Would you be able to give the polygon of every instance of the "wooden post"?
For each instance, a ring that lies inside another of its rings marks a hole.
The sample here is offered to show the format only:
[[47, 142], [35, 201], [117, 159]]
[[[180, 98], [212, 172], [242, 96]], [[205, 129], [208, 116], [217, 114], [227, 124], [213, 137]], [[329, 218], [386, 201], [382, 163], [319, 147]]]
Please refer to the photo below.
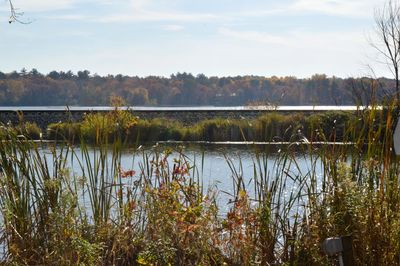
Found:
[[352, 236], [343, 236], [341, 237], [343, 249], [342, 253], [343, 255], [343, 262], [345, 266], [347, 266], [354, 265], [354, 261], [352, 245]]

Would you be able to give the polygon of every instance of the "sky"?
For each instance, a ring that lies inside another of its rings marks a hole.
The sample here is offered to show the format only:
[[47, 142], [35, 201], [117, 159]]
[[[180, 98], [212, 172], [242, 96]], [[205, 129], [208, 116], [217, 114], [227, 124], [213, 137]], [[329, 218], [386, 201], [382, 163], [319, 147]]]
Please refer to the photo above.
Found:
[[370, 44], [377, 42], [374, 27], [374, 10], [383, 6], [385, 0], [200, 0], [13, 0], [14, 6], [24, 13], [20, 19], [30, 24], [9, 23], [9, 7], [7, 1], [0, 0], [0, 72], [35, 68], [44, 74], [53, 71], [76, 71], [86, 69], [99, 75], [116, 74], [135, 76], [168, 76], [179, 72], [202, 73], [208, 76], [233, 76], [242, 75], [310, 77], [317, 73], [340, 77], [383, 76], [391, 77], [390, 71], [380, 60], [378, 53]]

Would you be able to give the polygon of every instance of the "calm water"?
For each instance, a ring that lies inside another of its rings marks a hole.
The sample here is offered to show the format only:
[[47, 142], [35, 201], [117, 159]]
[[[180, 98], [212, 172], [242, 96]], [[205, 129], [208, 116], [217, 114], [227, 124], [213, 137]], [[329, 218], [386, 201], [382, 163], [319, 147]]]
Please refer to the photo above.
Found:
[[[219, 190], [218, 195], [219, 202], [222, 212], [226, 211], [229, 206], [228, 201], [233, 198], [229, 195], [233, 193], [233, 181], [235, 177], [239, 176], [243, 178], [247, 191], [254, 192], [254, 180], [255, 176], [268, 175], [272, 178], [285, 172], [284, 176], [288, 177], [305, 176], [312, 172], [320, 179], [323, 167], [318, 159], [312, 158], [313, 155], [298, 152], [291, 158], [284, 163], [282, 161], [282, 152], [276, 147], [272, 151], [270, 146], [264, 145], [194, 145], [168, 144], [158, 144], [145, 146], [138, 149], [127, 149], [122, 153], [121, 162], [121, 168], [124, 170], [136, 170], [136, 175], [131, 178], [126, 178], [127, 185], [133, 184], [138, 177], [138, 174], [143, 167], [144, 155], [151, 157], [155, 155], [155, 150], [159, 151], [163, 157], [166, 151], [172, 152], [167, 158], [171, 170], [174, 164], [175, 159], [179, 158], [180, 151], [181, 149], [190, 165], [196, 165], [194, 177], [199, 177], [203, 184], [204, 189], [210, 188]], [[69, 159], [69, 164], [72, 174], [77, 177], [82, 176], [82, 170], [76, 159]], [[297, 185], [288, 179], [285, 195], [298, 191]], [[94, 149], [90, 149], [90, 159], [94, 160], [96, 153]], [[46, 147], [42, 151], [50, 160], [51, 154]], [[74, 151], [79, 159], [81, 152], [78, 146]], [[109, 160], [111, 160], [111, 151], [109, 155]], [[190, 172], [193, 177], [193, 170]]]
[[[143, 164], [143, 156], [147, 155], [151, 157], [155, 154], [155, 150], [160, 151], [163, 155], [165, 150], [173, 151], [167, 158], [171, 169], [174, 163], [174, 158], [178, 158], [181, 150], [185, 155], [191, 165], [196, 165], [198, 174], [203, 183], [204, 189], [213, 188], [219, 191], [217, 197], [220, 215], [226, 215], [232, 205], [231, 201], [233, 190], [233, 180], [235, 175], [241, 176], [244, 180], [251, 197], [251, 193], [254, 192], [254, 179], [255, 175], [259, 176], [261, 172], [268, 175], [272, 177], [279, 176], [294, 177], [299, 176], [306, 176], [310, 173], [317, 175], [316, 178], [320, 178], [322, 173], [323, 168], [319, 159], [314, 158], [312, 154], [307, 154], [299, 152], [294, 155], [283, 167], [281, 161], [283, 154], [278, 148], [267, 145], [227, 145], [223, 144], [203, 145], [160, 144], [155, 146], [153, 145], [144, 146], [139, 149], [127, 149], [122, 153], [121, 162], [121, 167], [125, 170], [135, 170], [138, 174]], [[77, 161], [82, 154], [81, 148], [78, 147], [74, 148], [76, 157], [68, 157], [68, 165], [71, 171], [70, 174], [76, 177], [82, 176], [82, 170]], [[290, 197], [291, 193], [298, 193], [300, 188], [288, 178], [287, 184], [282, 194], [284, 198]], [[51, 147], [44, 145], [40, 151], [48, 161], [49, 170], [53, 171]], [[86, 208], [86, 213], [91, 214], [90, 203], [87, 196], [82, 196], [80, 201]], [[90, 161], [94, 161], [96, 157], [96, 149], [91, 148], [89, 154]], [[131, 185], [138, 178], [137, 174], [131, 178], [125, 179], [126, 185]], [[0, 246], [0, 256], [6, 255], [6, 248], [2, 243]], [[300, 210], [292, 208], [288, 214], [295, 215]], [[56, 150], [59, 154], [63, 150], [60, 145]], [[303, 206], [303, 202], [298, 202], [299, 206]], [[0, 225], [2, 222], [2, 215], [0, 215]], [[108, 158], [111, 161], [111, 151]], [[228, 162], [232, 162], [230, 168]], [[264, 168], [260, 171], [259, 167]], [[232, 166], [235, 170], [232, 172]], [[281, 172], [285, 172], [284, 176]]]

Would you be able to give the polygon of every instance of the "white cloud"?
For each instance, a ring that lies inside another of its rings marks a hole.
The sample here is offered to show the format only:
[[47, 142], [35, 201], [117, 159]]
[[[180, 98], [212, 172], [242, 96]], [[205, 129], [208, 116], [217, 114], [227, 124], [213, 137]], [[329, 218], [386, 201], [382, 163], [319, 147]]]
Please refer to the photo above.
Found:
[[297, 0], [288, 8], [295, 11], [308, 11], [327, 14], [358, 17], [371, 17], [372, 11], [376, 8], [381, 6], [386, 0]]
[[267, 32], [253, 31], [239, 31], [227, 28], [220, 28], [219, 33], [226, 38], [229, 37], [247, 43], [247, 45], [265, 45], [265, 47], [274, 50], [280, 51], [284, 50], [292, 52], [291, 53], [295, 51], [301, 53], [305, 51], [315, 51], [321, 53], [333, 54], [342, 52], [347, 53], [350, 51], [355, 52], [358, 50], [353, 47], [364, 47], [368, 44], [363, 33], [358, 31], [349, 31], [327, 32], [323, 31], [317, 32], [310, 32], [298, 30], [279, 34], [271, 34]]
[[[173, 2], [166, 4], [164, 2], [153, 0], [14, 0], [14, 6], [27, 14], [34, 12], [51, 11], [68, 9], [72, 7], [78, 7], [83, 4], [124, 6], [125, 10], [120, 13], [108, 13], [97, 19], [91, 19], [102, 22], [135, 22], [168, 21], [175, 22], [179, 21], [184, 22], [204, 22], [212, 20], [227, 21], [235, 21], [242, 18], [248, 19], [251, 18], [283, 14], [290, 15], [308, 12], [343, 16], [360, 17], [372, 17], [374, 8], [382, 6], [385, 0], [294, 0], [290, 3], [272, 4], [267, 8], [260, 8], [254, 7], [244, 11], [221, 13], [212, 13], [206, 12], [202, 13], [190, 12], [182, 12], [175, 9], [177, 5]], [[75, 19], [74, 15], [69, 15], [69, 18]], [[68, 20], [68, 17], [63, 18]]]
[[159, 8], [155, 0], [124, 0], [129, 3], [128, 10], [123, 13], [114, 14], [110, 14], [106, 15], [101, 18], [94, 20], [101, 22], [153, 22], [157, 21], [184, 22], [194, 22], [214, 20], [219, 17], [213, 14], [205, 13], [187, 13], [181, 12], [171, 9]]
[[177, 25], [171, 24], [173, 25], [164, 25], [162, 28], [167, 31], [182, 31], [184, 28], [185, 27], [181, 25]]
[[246, 41], [273, 44], [284, 45], [287, 43], [285, 38], [267, 33], [263, 32], [251, 31], [238, 31], [227, 28], [219, 28], [219, 33], [225, 36]]
[[[345, 31], [317, 32], [311, 32], [299, 30], [271, 35], [267, 32], [239, 31], [225, 29], [220, 31], [223, 40], [227, 42], [233, 47], [231, 53], [235, 54], [234, 61], [235, 70], [231, 69], [233, 74], [236, 69], [246, 69], [250, 73], [262, 73], [282, 75], [293, 75], [303, 77], [308, 76], [314, 73], [327, 73], [328, 75], [349, 76], [358, 75], [361, 68], [365, 66], [366, 61], [373, 64], [366, 56], [371, 53], [371, 49], [366, 41], [363, 32], [352, 30]], [[226, 68], [231, 67], [227, 63]]]
[[[115, 1], [109, 0], [13, 0], [13, 4], [15, 8], [22, 12], [29, 13], [37, 12], [56, 11], [69, 9], [74, 7], [78, 7], [83, 4], [102, 5], [109, 5], [115, 3]], [[129, 0], [124, 0], [120, 2], [124, 2]], [[142, 1], [144, 0], [139, 0]]]
[[77, 2], [77, 0], [31, 0], [27, 1], [21, 0], [14, 0], [13, 3], [15, 8], [22, 11], [27, 13], [36, 12], [51, 11], [56, 10], [60, 10], [69, 8], [73, 6], [73, 4]]
[[[87, 8], [78, 9], [80, 6], [91, 5], [112, 5], [122, 7], [122, 12], [109, 11], [100, 16], [92, 15], [73, 14], [64, 12], [50, 15], [46, 17], [50, 19], [71, 20], [86, 20], [96, 22], [116, 23], [123, 22], [204, 22], [218, 19], [219, 16], [207, 13], [184, 12], [180, 12], [173, 9], [158, 8], [157, 3], [152, 0], [119, 0], [117, 5], [115, 1], [107, 0], [25, 0], [14, 0], [14, 5], [19, 11], [24, 12], [26, 17], [35, 12], [41, 12], [67, 10], [67, 9], [78, 8], [77, 10], [88, 13]], [[3, 5], [0, 10], [8, 11], [8, 5]], [[166, 30], [182, 30], [175, 27], [167, 27]]]
[[[152, 34], [150, 41], [145, 38], [137, 39], [121, 34], [110, 40], [107, 34], [98, 35], [98, 31], [90, 27], [104, 27], [104, 31], [111, 31], [117, 25], [92, 25], [92, 23], [82, 23], [82, 27], [71, 27], [69, 23], [49, 23], [43, 30], [32, 27], [25, 31], [15, 27], [0, 27], [7, 41], [1, 43], [2, 47], [12, 43], [11, 49], [0, 49], [6, 52], [1, 55], [14, 65], [29, 66], [40, 68], [47, 64], [49, 69], [62, 67], [74, 69], [89, 68], [96, 72], [104, 72], [166, 75], [173, 72], [186, 71], [197, 73], [206, 72], [210, 75], [261, 74], [294, 75], [303, 76], [318, 72], [344, 76], [358, 71], [362, 61], [369, 52], [363, 52], [364, 47], [368, 46], [364, 33], [356, 29], [373, 27], [364, 18], [372, 18], [374, 7], [381, 6], [382, 0], [302, 0], [276, 1], [275, 5], [271, 4], [249, 4], [241, 9], [234, 7], [238, 0], [232, 1], [232, 8], [218, 12], [210, 6], [211, 0], [205, 1], [200, 10], [189, 5], [179, 5], [185, 0], [26, 0], [14, 0], [15, 6], [25, 12], [27, 18], [36, 16], [29, 13], [41, 11], [50, 11], [49, 13], [36, 15], [44, 18], [71, 20], [84, 20], [94, 22], [155, 22], [149, 26], [168, 31], [177, 31], [189, 28], [188, 22], [206, 22], [205, 28], [193, 27], [190, 32], [190, 38], [176, 38], [175, 34]], [[325, 31], [318, 24], [310, 26], [308, 18], [304, 24], [302, 20], [304, 15], [316, 16], [323, 26], [330, 22], [345, 21], [349, 18], [363, 18], [355, 25], [348, 25], [347, 30], [341, 31], [342, 24], [333, 31]], [[110, 64], [102, 64], [104, 58], [93, 53], [102, 49], [109, 54]], [[56, 31], [60, 34], [80, 36], [78, 38], [53, 38]], [[149, 28], [145, 26], [131, 29], [138, 35]], [[70, 48], [76, 46], [90, 53], [73, 53]], [[19, 61], [15, 63], [8, 54], [10, 50]], [[336, 17], [325, 20], [322, 15], [328, 14]], [[29, 39], [29, 49], [20, 49], [17, 45], [28, 45]], [[287, 31], [287, 27], [298, 22], [297, 26], [292, 26], [292, 31]], [[60, 55], [59, 45], [67, 52]], [[31, 51], [31, 47], [39, 51], [44, 51], [39, 53]], [[48, 56], [49, 60], [42, 60], [43, 55]], [[216, 28], [218, 35], [211, 32]], [[121, 45], [121, 48], [116, 49], [114, 45]], [[47, 33], [47, 27], [54, 27]], [[81, 38], [89, 35], [85, 31], [92, 34], [87, 38]], [[2, 7], [8, 7], [4, 1]], [[297, 30], [302, 27], [308, 30]], [[91, 42], [93, 38], [99, 42]]]
[[237, 21], [241, 19], [250, 19], [258, 17], [263, 17], [281, 15], [291, 16], [306, 13], [326, 14], [330, 15], [360, 18], [368, 18], [372, 17], [374, 9], [381, 7], [385, 0], [294, 0], [290, 3], [272, 4], [269, 7], [264, 5], [264, 8], [258, 8], [255, 6], [247, 10], [232, 12], [224, 12], [214, 13], [206, 12], [202, 13], [178, 11], [173, 3], [166, 5], [154, 0], [123, 0], [124, 3], [128, 3], [128, 9], [122, 13], [112, 13], [95, 20], [102, 22], [152, 22], [156, 21], [183, 22], [200, 22], [217, 21], [221, 22], [232, 21]]
[[96, 21], [103, 22], [146, 22], [163, 21], [186, 22], [200, 22], [214, 20], [218, 18], [217, 16], [210, 14], [202, 14], [200, 13], [196, 14], [172, 12], [165, 12], [137, 10], [129, 13], [121, 14], [114, 14], [102, 17], [103, 18], [96, 19]]
[[138, 10], [142, 10], [146, 5], [150, 4], [150, 0], [130, 0], [130, 5], [134, 8], [132, 9]]
[[44, 18], [56, 20], [69, 20], [73, 21], [80, 20], [86, 20], [90, 18], [88, 17], [83, 15], [75, 14], [67, 14], [63, 15], [51, 15]]

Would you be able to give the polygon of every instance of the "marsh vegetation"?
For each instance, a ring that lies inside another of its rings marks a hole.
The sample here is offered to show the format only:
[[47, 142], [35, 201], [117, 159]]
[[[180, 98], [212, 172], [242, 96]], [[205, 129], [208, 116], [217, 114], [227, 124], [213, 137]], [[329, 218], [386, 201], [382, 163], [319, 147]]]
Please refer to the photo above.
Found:
[[[396, 109], [394, 105], [383, 111], [372, 109], [341, 120], [340, 116], [325, 114], [327, 123], [321, 123], [321, 117], [307, 117], [308, 121], [319, 121], [307, 124], [304, 117], [288, 118], [279, 117], [281, 127], [265, 127], [265, 136], [286, 138], [290, 141], [297, 141], [300, 133], [309, 140], [317, 136], [322, 140], [338, 139], [351, 142], [351, 147], [340, 145], [314, 145], [310, 140], [300, 147], [294, 142], [282, 148], [278, 154], [254, 149], [252, 156], [252, 172], [244, 174], [242, 162], [225, 157], [230, 173], [226, 178], [231, 185], [229, 190], [207, 185], [202, 175], [205, 161], [200, 157], [193, 161], [178, 147], [173, 153], [158, 146], [146, 151], [130, 150], [133, 158], [140, 158], [140, 163], [132, 169], [132, 165], [120, 159], [128, 147], [134, 148], [138, 137], [133, 132], [139, 128], [148, 128], [143, 135], [147, 137], [155, 132], [162, 132], [159, 128], [144, 125], [126, 113], [116, 111], [108, 117], [91, 115], [79, 125], [67, 125], [60, 135], [61, 125], [57, 126], [58, 137], [64, 136], [64, 145], [48, 144], [44, 153], [42, 143], [32, 141], [20, 131], [7, 127], [2, 128], [0, 147], [0, 199], [3, 229], [0, 238], [3, 249], [3, 264], [25, 264], [100, 265], [104, 264], [125, 265], [257, 265], [280, 264], [315, 265], [328, 264], [331, 260], [322, 253], [321, 243], [328, 236], [352, 235], [355, 265], [394, 265], [400, 261], [400, 219], [398, 210], [400, 206], [399, 161], [393, 154], [393, 131]], [[252, 127], [262, 128], [263, 123], [273, 123], [273, 118], [260, 118]], [[237, 126], [241, 136], [245, 136], [249, 122], [242, 121]], [[309, 166], [306, 170], [299, 165], [299, 158], [306, 155]], [[218, 121], [217, 133], [222, 134], [225, 122]], [[221, 206], [220, 195], [228, 198], [228, 205]], [[217, 122], [205, 122], [205, 127]], [[131, 135], [135, 141], [125, 141]], [[164, 127], [165, 123], [159, 122], [158, 127]]]

